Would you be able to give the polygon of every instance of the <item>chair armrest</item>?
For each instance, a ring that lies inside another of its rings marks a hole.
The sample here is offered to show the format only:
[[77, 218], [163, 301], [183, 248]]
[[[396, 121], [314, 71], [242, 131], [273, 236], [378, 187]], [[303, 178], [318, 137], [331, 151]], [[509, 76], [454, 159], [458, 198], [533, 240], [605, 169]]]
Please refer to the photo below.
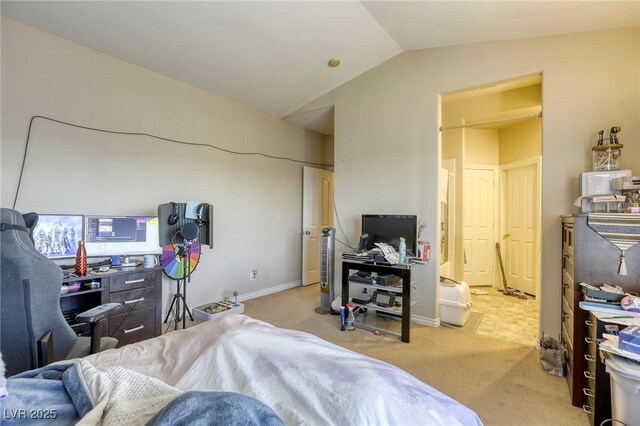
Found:
[[107, 304], [100, 305], [82, 313], [78, 314], [75, 318], [76, 321], [80, 323], [85, 323], [94, 324], [100, 321], [108, 315], [121, 309], [123, 305], [120, 303], [105, 303]]
[[37, 341], [37, 368], [43, 367], [49, 364], [54, 361], [53, 339], [52, 330], [47, 330]]

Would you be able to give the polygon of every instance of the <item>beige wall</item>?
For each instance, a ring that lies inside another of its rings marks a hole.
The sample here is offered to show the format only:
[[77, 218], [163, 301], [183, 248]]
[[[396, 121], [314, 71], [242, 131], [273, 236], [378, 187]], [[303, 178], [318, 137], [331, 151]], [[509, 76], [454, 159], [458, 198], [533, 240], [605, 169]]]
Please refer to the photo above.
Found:
[[[599, 129], [619, 125], [624, 129], [624, 138], [629, 141], [640, 140], [640, 27], [632, 28], [505, 42], [476, 44], [403, 53], [305, 106], [297, 112], [308, 111], [324, 106], [335, 105], [336, 200], [342, 225], [352, 239], [357, 236], [359, 215], [365, 212], [416, 213], [428, 223], [425, 239], [434, 241], [437, 235], [438, 213], [438, 177], [440, 150], [440, 94], [543, 72], [542, 104], [544, 109], [542, 179], [542, 224], [541, 329], [552, 336], [560, 333], [561, 267], [561, 215], [574, 211], [571, 204], [578, 194], [578, 177], [581, 171], [590, 170], [590, 148]], [[419, 281], [415, 294], [418, 301], [412, 311], [426, 323], [438, 323], [437, 279], [440, 254], [435, 249], [432, 262], [414, 271]], [[625, 146], [625, 165], [640, 172], [640, 144], [630, 143]], [[371, 180], [371, 170], [375, 170], [378, 180]]]
[[[329, 164], [333, 166], [334, 162], [334, 135], [325, 135], [324, 138], [324, 163]], [[333, 167], [330, 168], [333, 169]]]
[[[258, 292], [280, 285], [294, 285], [300, 281], [302, 166], [291, 162], [225, 153], [210, 148], [179, 145], [144, 137], [120, 136], [77, 129], [42, 120], [34, 120], [22, 184], [16, 208], [21, 211], [96, 214], [156, 214], [158, 205], [170, 201], [200, 201], [212, 203], [215, 209], [215, 249], [205, 248], [187, 293], [191, 307], [229, 296], [236, 289], [241, 295]], [[3, 207], [12, 207], [30, 118], [34, 115], [42, 115], [85, 126], [153, 134], [189, 142], [213, 144], [226, 149], [255, 152], [321, 162], [324, 156], [323, 137], [229, 100], [2, 17], [2, 46], [2, 134], [2, 176], [1, 199]], [[164, 286], [165, 301], [176, 284], [165, 281]], [[249, 281], [250, 269], [258, 269], [257, 280]]]
[[503, 165], [541, 156], [542, 119], [534, 118], [507, 128], [500, 130], [499, 135], [500, 164]]
[[464, 142], [465, 150], [465, 164], [470, 165], [497, 166], [499, 162], [500, 155], [499, 150], [500, 146], [499, 133], [497, 130], [482, 129], [476, 129], [466, 128]]

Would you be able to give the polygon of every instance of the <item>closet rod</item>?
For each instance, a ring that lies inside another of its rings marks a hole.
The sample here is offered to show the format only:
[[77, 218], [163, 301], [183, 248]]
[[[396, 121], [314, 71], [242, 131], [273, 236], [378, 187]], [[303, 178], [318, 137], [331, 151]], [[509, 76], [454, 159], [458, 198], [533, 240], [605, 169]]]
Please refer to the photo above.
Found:
[[486, 121], [479, 122], [453, 126], [445, 128], [441, 127], [438, 129], [441, 131], [463, 128], [491, 124], [519, 120], [529, 118], [538, 118], [542, 117], [542, 112], [538, 112], [538, 113], [507, 118], [490, 120]]

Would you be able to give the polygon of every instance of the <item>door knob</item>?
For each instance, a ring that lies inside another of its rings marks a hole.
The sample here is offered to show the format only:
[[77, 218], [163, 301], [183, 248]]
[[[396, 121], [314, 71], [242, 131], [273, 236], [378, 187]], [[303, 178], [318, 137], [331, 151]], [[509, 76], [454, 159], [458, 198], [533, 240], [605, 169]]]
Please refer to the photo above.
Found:
[[503, 238], [506, 238], [511, 237], [511, 234], [507, 233], [508, 234], [504, 234]]

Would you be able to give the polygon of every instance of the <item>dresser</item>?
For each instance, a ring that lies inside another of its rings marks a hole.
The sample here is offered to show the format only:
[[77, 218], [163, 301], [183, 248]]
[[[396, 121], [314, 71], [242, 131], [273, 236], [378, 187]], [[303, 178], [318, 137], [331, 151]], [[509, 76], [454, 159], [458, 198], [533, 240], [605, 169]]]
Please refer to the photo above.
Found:
[[579, 303], [583, 298], [580, 281], [595, 285], [605, 283], [621, 286], [627, 292], [638, 292], [640, 288], [640, 244], [626, 251], [626, 262], [628, 275], [618, 275], [620, 250], [587, 226], [587, 214], [576, 214], [562, 217], [562, 267], [561, 340], [567, 351], [567, 373], [566, 378], [573, 406], [581, 407], [588, 413], [593, 411], [594, 398], [587, 396], [595, 379], [595, 364], [593, 359], [595, 328], [591, 328], [591, 336], [589, 332], [593, 319], [589, 320], [589, 313], [579, 308]]
[[71, 277], [63, 279], [63, 284], [79, 283], [81, 287], [79, 291], [70, 293], [61, 294], [60, 305], [63, 314], [71, 326], [78, 335], [88, 335], [89, 329], [87, 324], [77, 324], [74, 319], [76, 314], [101, 304], [112, 302], [122, 303], [123, 308], [110, 316], [105, 320], [103, 327], [103, 335], [107, 335], [118, 339], [118, 347], [157, 336], [161, 334], [161, 274], [162, 268], [130, 268], [110, 273], [102, 274], [96, 273], [81, 277]]

